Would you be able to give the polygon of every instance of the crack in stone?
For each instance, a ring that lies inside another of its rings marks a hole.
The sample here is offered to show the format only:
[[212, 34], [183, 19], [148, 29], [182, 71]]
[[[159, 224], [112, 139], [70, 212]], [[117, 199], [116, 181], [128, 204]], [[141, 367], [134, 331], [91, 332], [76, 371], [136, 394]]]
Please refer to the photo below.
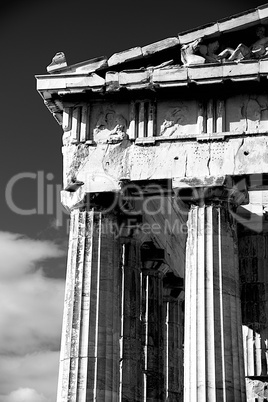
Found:
[[211, 144], [209, 144], [209, 157], [207, 163], [208, 174], [210, 177], [211, 172], [210, 171], [210, 166], [209, 166], [211, 159]]
[[244, 140], [246, 139], [242, 138], [241, 141], [241, 143], [238, 148], [234, 156], [234, 161], [233, 168], [235, 172], [236, 160], [237, 156], [239, 152], [243, 146], [244, 144]]
[[186, 178], [187, 174], [187, 168], [188, 162], [187, 151], [185, 154], [185, 171], [184, 175]]

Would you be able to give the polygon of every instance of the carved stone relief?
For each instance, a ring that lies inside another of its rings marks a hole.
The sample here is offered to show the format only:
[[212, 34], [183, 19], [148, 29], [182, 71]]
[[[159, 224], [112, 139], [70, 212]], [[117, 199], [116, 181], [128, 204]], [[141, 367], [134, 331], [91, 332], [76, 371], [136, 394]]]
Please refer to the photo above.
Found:
[[177, 129], [179, 125], [183, 125], [187, 123], [187, 118], [188, 108], [182, 103], [181, 105], [172, 109], [168, 110], [165, 116], [165, 119], [160, 128], [160, 135], [164, 135], [171, 136]]
[[103, 110], [101, 110], [97, 116], [96, 123], [93, 130], [93, 138], [95, 142], [119, 142], [129, 137], [126, 133], [127, 127], [127, 122], [123, 115], [116, 112], [114, 109], [108, 107]]
[[262, 25], [255, 27], [255, 35], [257, 40], [252, 39], [250, 44], [238, 43], [234, 41], [230, 46], [225, 47], [224, 43], [221, 43], [217, 40], [208, 43], [204, 42], [202, 38], [197, 39], [194, 41], [182, 46], [181, 51], [181, 60], [184, 65], [188, 65], [210, 63], [217, 63], [234, 61], [239, 62], [242, 60], [268, 58], [268, 38], [265, 33], [266, 27]]
[[201, 38], [190, 43], [183, 45], [181, 49], [181, 60], [184, 65], [199, 64], [204, 64], [206, 59], [199, 54], [199, 45], [201, 41]]
[[202, 43], [202, 39], [200, 38], [188, 44], [182, 46], [181, 51], [181, 59], [184, 65], [211, 63], [219, 62], [220, 59], [216, 52], [218, 51], [220, 45], [218, 40], [211, 42], [207, 44]]
[[226, 101], [226, 131], [237, 132], [267, 132], [268, 112], [268, 97], [264, 95], [248, 96], [249, 95], [241, 96], [243, 95], [230, 98]]
[[197, 129], [197, 109], [198, 107], [196, 102], [191, 101], [187, 102], [179, 102], [176, 104], [167, 103], [162, 104], [160, 103], [158, 107], [157, 118], [158, 134], [156, 135], [175, 138], [180, 136], [181, 134], [186, 135], [195, 132]]

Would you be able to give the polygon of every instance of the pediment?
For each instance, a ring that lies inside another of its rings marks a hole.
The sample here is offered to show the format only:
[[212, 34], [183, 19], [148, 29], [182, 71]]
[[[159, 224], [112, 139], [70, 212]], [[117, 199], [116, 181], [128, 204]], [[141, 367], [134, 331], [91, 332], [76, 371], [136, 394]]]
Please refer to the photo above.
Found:
[[[75, 64], [68, 65], [63, 52], [58, 52], [47, 69], [49, 74], [36, 76], [37, 80], [37, 89], [48, 107], [58, 121], [62, 120], [62, 107], [61, 96], [66, 95], [93, 92], [110, 95], [121, 90], [150, 90], [157, 91], [162, 88], [186, 87], [191, 84], [217, 84], [232, 81], [257, 81], [268, 76], [268, 3], [255, 9], [208, 24], [141, 47], [139, 46], [115, 53], [108, 57], [101, 56]], [[260, 52], [255, 54], [251, 52], [244, 57], [238, 52], [235, 58], [230, 57], [240, 43], [247, 49], [260, 38], [264, 44]], [[264, 31], [264, 39], [257, 36], [256, 29], [261, 26]], [[224, 50], [228, 50], [225, 57], [217, 58]]]
[[[161, 68], [167, 65], [185, 65], [202, 64], [201, 59], [197, 62], [186, 63], [184, 59], [184, 49], [198, 41], [201, 47], [205, 47], [218, 40], [219, 48], [217, 54], [228, 48], [235, 49], [241, 43], [249, 47], [258, 39], [256, 35], [256, 28], [261, 25], [265, 27], [265, 36], [268, 36], [268, 3], [255, 9], [249, 10], [209, 24], [198, 27], [194, 29], [176, 34], [172, 37], [167, 38], [154, 43], [143, 46], [138, 46], [112, 54], [110, 57], [102, 56], [68, 66], [64, 53], [60, 52], [56, 54], [51, 63], [47, 68], [49, 73], [58, 74], [89, 74], [97, 71], [103, 76], [107, 70], [120, 71], [127, 69], [135, 69], [153, 67]], [[197, 51], [196, 54], [202, 57], [202, 53]], [[205, 59], [204, 63], [211, 62]]]

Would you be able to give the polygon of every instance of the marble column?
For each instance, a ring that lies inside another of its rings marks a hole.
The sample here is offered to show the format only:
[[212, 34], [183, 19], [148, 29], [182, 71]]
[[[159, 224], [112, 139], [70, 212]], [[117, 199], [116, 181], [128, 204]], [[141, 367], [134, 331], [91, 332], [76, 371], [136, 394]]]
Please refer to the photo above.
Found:
[[189, 213], [188, 224], [188, 236], [186, 254], [185, 294], [184, 377], [184, 402], [242, 402], [246, 401], [242, 340], [241, 306], [240, 302], [237, 242], [235, 228], [230, 211], [231, 206], [227, 202], [225, 190], [217, 188], [215, 194], [211, 191], [208, 197], [202, 189], [196, 191]]
[[183, 320], [183, 301], [177, 297], [170, 295], [171, 292], [165, 289], [164, 302], [165, 326], [164, 339], [165, 377], [165, 397], [168, 402], [174, 402], [181, 401], [183, 397], [183, 327], [184, 329]]
[[119, 367], [120, 349], [119, 345], [120, 327], [120, 283], [121, 251], [120, 240], [117, 230], [117, 219], [115, 214], [102, 212], [93, 208], [86, 210], [77, 208], [71, 211], [70, 232], [66, 284], [65, 301], [61, 349], [57, 402], [84, 402], [89, 401], [104, 402], [119, 401]]
[[121, 294], [121, 322], [120, 345], [120, 390], [118, 402], [129, 401], [141, 401], [143, 393], [142, 390], [143, 383], [142, 364], [141, 319], [140, 321], [141, 308], [140, 304], [141, 300], [141, 278], [139, 256], [139, 245], [134, 238], [129, 237], [124, 239], [122, 258], [121, 280], [122, 284], [121, 289], [123, 290]]
[[141, 310], [142, 332], [143, 356], [143, 396], [142, 401], [151, 402], [159, 402], [163, 401], [164, 395], [164, 328], [163, 305], [163, 276], [162, 272], [155, 270], [143, 269], [142, 273], [141, 294]]

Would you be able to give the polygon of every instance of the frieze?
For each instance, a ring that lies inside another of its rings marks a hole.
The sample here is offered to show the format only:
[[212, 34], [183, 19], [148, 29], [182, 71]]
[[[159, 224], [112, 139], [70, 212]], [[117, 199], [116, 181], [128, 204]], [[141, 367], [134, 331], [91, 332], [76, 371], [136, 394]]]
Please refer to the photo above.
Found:
[[97, 119], [93, 133], [93, 138], [95, 142], [119, 142], [129, 137], [126, 133], [127, 127], [127, 121], [123, 115], [118, 113], [112, 108], [107, 108], [103, 111], [101, 111], [97, 117]]
[[188, 101], [166, 102], [159, 102], [157, 106], [157, 136], [175, 138], [195, 132], [197, 132], [198, 106], [197, 102], [193, 100]]
[[177, 130], [179, 126], [187, 124], [188, 107], [182, 103], [176, 107], [174, 107], [166, 112], [164, 120], [160, 128], [160, 136], [164, 135], [167, 136], [172, 136]]
[[267, 132], [268, 112], [268, 97], [265, 95], [253, 95], [238, 95], [230, 98], [226, 100], [226, 131], [233, 132], [258, 133], [261, 132]]

